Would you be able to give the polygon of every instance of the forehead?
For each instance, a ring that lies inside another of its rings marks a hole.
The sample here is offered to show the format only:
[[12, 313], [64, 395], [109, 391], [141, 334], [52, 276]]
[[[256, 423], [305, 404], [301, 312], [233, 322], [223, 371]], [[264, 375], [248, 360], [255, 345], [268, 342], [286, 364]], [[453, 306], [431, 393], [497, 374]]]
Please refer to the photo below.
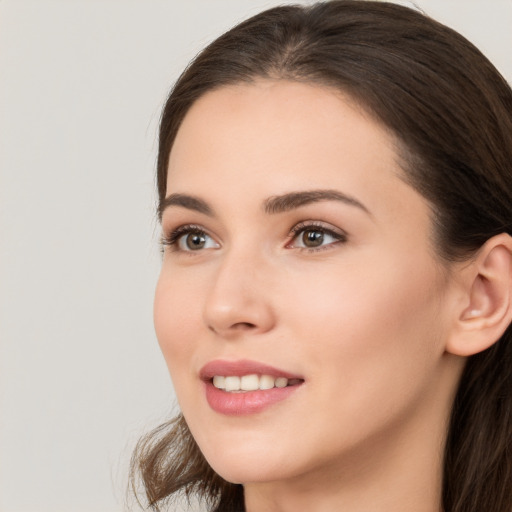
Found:
[[[393, 168], [397, 170], [393, 137], [347, 96], [331, 88], [303, 83], [280, 80], [261, 80], [254, 83], [228, 86], [207, 93], [194, 103], [185, 117], [179, 130], [170, 155], [169, 168], [170, 182], [184, 169], [190, 173], [212, 166], [219, 158], [224, 162], [223, 167], [236, 166], [239, 170], [251, 168], [253, 162], [261, 168], [251, 170], [258, 173], [267, 169], [294, 170], [296, 175], [302, 167], [308, 166], [313, 173], [329, 158], [345, 155], [344, 162], [340, 160], [340, 167], [348, 164], [348, 157], [355, 156], [359, 147], [364, 146], [364, 151], [357, 155], [360, 168], [375, 155], [382, 161], [387, 160], [393, 163]], [[312, 159], [319, 163], [311, 168]]]
[[253, 201], [258, 203], [271, 196], [307, 189], [337, 189], [359, 199], [371, 210], [402, 215], [418, 202], [426, 204], [423, 198], [404, 182], [396, 150], [395, 138], [349, 97], [331, 88], [297, 82], [261, 80], [255, 83], [223, 87], [206, 94], [195, 103], [185, 117], [176, 137], [169, 159], [167, 193], [184, 193], [198, 195], [220, 205], [232, 204], [245, 209]]

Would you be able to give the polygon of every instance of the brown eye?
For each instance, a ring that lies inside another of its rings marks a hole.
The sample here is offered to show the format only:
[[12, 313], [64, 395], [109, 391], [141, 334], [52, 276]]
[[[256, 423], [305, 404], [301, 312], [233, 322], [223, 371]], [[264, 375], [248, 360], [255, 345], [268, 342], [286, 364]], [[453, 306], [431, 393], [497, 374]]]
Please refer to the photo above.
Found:
[[292, 241], [288, 247], [294, 247], [300, 249], [320, 250], [347, 241], [347, 235], [342, 231], [338, 232], [333, 229], [313, 224], [308, 225], [300, 224], [292, 229], [295, 234]]
[[192, 251], [204, 248], [206, 241], [206, 236], [202, 233], [189, 233], [183, 237], [186, 245], [187, 249], [192, 250]]
[[206, 249], [219, 248], [219, 244], [217, 244], [211, 236], [200, 230], [194, 230], [189, 230], [180, 235], [176, 236], [174, 244], [171, 241], [171, 245], [175, 244], [178, 250], [186, 252], [199, 251]]
[[313, 248], [318, 247], [322, 245], [324, 241], [324, 232], [314, 229], [308, 229], [303, 231], [302, 238], [302, 242], [305, 247]]

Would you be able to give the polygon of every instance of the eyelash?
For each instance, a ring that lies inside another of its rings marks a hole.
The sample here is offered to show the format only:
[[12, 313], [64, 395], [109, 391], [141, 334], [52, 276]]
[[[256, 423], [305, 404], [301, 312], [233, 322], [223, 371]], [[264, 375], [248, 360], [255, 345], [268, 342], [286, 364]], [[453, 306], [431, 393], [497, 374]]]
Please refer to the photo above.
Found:
[[327, 250], [338, 244], [346, 242], [348, 238], [346, 233], [342, 231], [336, 231], [327, 227], [322, 224], [317, 222], [306, 221], [295, 225], [290, 231], [289, 235], [291, 239], [289, 243], [287, 243], [286, 247], [290, 247], [293, 242], [297, 239], [300, 234], [309, 231], [315, 231], [320, 232], [324, 235], [330, 236], [336, 241], [331, 243], [317, 247], [293, 247], [296, 249], [308, 252], [318, 252], [323, 250]]
[[[296, 224], [290, 231], [289, 234], [290, 241], [284, 247], [297, 249], [301, 251], [312, 252], [317, 252], [331, 248], [333, 246], [347, 241], [347, 233], [340, 231], [340, 232], [327, 228], [322, 223], [307, 221]], [[173, 252], [190, 253], [201, 252], [201, 250], [194, 251], [192, 250], [188, 251], [180, 249], [178, 245], [181, 237], [193, 233], [202, 236], [212, 238], [201, 226], [192, 224], [180, 226], [162, 237], [162, 247], [169, 246]], [[317, 247], [293, 247], [292, 244], [298, 237], [302, 233], [307, 231], [315, 231], [320, 232], [324, 235], [330, 236], [336, 241], [331, 243]]]
[[163, 246], [169, 246], [173, 251], [188, 252], [195, 252], [193, 251], [183, 251], [178, 248], [178, 243], [181, 237], [189, 234], [194, 233], [200, 235], [209, 236], [203, 228], [198, 225], [188, 224], [180, 226], [172, 231], [167, 235], [163, 236], [161, 241]]

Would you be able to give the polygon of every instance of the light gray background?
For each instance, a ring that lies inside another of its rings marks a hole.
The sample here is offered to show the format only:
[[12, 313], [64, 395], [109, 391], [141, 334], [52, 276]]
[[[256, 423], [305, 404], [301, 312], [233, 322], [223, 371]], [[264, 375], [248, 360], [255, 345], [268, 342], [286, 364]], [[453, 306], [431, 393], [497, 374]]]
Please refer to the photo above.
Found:
[[[181, 69], [207, 42], [239, 20], [282, 1], [217, 0], [82, 0], [0, 0], [0, 505], [0, 512], [111, 512], [125, 510], [124, 497], [128, 459], [135, 440], [144, 431], [166, 419], [172, 410], [174, 397], [165, 365], [159, 351], [152, 328], [152, 296], [159, 265], [158, 228], [154, 218], [153, 178], [158, 117], [164, 97]], [[418, 0], [418, 4], [430, 14], [462, 32], [488, 55], [510, 82], [512, 78], [512, 0]]]

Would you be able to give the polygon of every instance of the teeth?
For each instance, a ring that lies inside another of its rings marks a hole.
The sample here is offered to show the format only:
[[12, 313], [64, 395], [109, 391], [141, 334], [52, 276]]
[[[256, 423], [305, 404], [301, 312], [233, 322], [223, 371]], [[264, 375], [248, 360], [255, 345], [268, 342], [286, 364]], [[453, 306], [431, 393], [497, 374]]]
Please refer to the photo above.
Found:
[[240, 381], [241, 381], [240, 377], [234, 376], [227, 376], [229, 377], [225, 377], [225, 390], [228, 391], [239, 391], [240, 389]]
[[259, 388], [259, 389], [264, 390], [270, 389], [274, 387], [275, 381], [275, 379], [271, 376], [267, 375], [263, 375], [260, 377]]
[[282, 377], [275, 379], [275, 386], [278, 388], [282, 388], [287, 386], [288, 384], [288, 379]]
[[240, 389], [245, 391], [249, 391], [258, 390], [259, 388], [259, 379], [258, 375], [252, 374], [254, 375], [248, 375], [241, 377], [241, 380]]
[[[283, 377], [276, 378], [269, 375], [263, 375], [259, 376], [255, 374], [251, 374], [240, 377], [236, 376], [213, 376], [213, 384], [216, 388], [231, 392], [266, 390], [274, 388], [274, 387], [281, 388], [288, 386], [289, 382], [287, 378]], [[293, 380], [293, 384], [300, 382]]]
[[225, 389], [225, 377], [221, 376], [215, 376], [213, 379], [213, 383], [216, 388], [221, 389]]

